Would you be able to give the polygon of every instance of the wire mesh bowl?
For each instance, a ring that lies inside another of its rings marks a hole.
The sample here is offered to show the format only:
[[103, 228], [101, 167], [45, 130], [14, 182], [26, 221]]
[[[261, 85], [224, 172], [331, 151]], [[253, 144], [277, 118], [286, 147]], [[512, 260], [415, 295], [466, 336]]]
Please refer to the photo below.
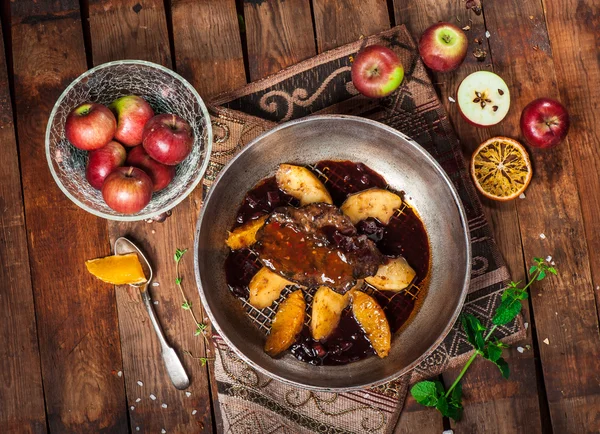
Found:
[[[193, 86], [173, 71], [151, 62], [132, 60], [104, 63], [81, 75], [67, 87], [55, 104], [50, 116], [46, 132], [45, 151], [50, 170], [57, 185], [75, 204], [94, 215], [111, 220], [130, 221], [150, 219], [170, 210], [183, 200], [198, 185], [208, 165], [212, 143], [212, 133], [209, 115], [205, 105]], [[173, 113], [185, 119], [191, 125], [194, 135], [194, 143], [190, 155], [176, 167], [175, 177], [165, 189], [154, 193], [149, 204], [136, 214], [123, 214], [113, 210], [104, 202], [101, 192], [93, 188], [86, 179], [85, 174], [88, 152], [80, 150], [71, 145], [65, 136], [65, 124], [68, 114], [81, 103], [91, 101], [107, 105], [119, 97], [132, 94], [140, 96], [148, 102], [156, 113]]]

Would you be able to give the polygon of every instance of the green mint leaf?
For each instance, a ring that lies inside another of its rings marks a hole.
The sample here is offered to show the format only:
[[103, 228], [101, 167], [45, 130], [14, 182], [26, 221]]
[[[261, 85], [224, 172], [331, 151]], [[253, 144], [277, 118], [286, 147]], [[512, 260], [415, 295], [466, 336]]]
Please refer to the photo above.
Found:
[[462, 408], [462, 384], [459, 382], [452, 391], [450, 398], [450, 404], [456, 407], [461, 408]]
[[184, 250], [178, 249], [177, 248], [174, 257], [174, 259], [176, 263], [180, 261], [183, 256], [187, 251], [189, 249], [182, 249]]
[[436, 383], [440, 382], [426, 381], [422, 381], [415, 384], [411, 389], [411, 394], [417, 402], [425, 406], [429, 407], [433, 407], [437, 405], [439, 394]]
[[182, 278], [181, 277], [177, 277], [175, 280], [175, 283], [178, 285], [180, 285], [182, 281]]
[[536, 270], [537, 272], [538, 267], [539, 266], [534, 265], [530, 267], [529, 271], [529, 275], [532, 275]]
[[467, 336], [467, 340], [473, 345], [475, 349], [479, 350], [483, 350], [485, 346], [484, 338], [482, 333], [485, 329], [479, 320], [474, 315], [468, 314], [462, 315], [462, 322], [463, 328]]
[[538, 275], [536, 280], [539, 281], [540, 281], [546, 277], [546, 271], [542, 269]]
[[194, 334], [194, 336], [198, 336], [201, 334], [203, 334], [207, 327], [206, 324], [200, 323], [196, 325], [198, 326], [197, 327], [196, 330]]
[[557, 275], [557, 271], [555, 267], [548, 267], [547, 270], [548, 271], [553, 274], [556, 275]]
[[199, 323], [198, 325], [197, 323], [197, 327], [202, 331], [205, 331], [207, 327], [207, 325], [203, 323]]
[[510, 372], [508, 363], [502, 358], [500, 358], [494, 362], [498, 367], [500, 370], [501, 374], [505, 379], [509, 379], [509, 374]]
[[504, 325], [510, 323], [520, 313], [522, 306], [522, 302], [518, 299], [509, 299], [502, 301], [497, 309], [493, 318], [492, 319], [492, 323], [495, 325]]
[[484, 351], [483, 357], [495, 363], [500, 359], [502, 354], [503, 348], [501, 345], [498, 345], [498, 341], [496, 342], [489, 342], [485, 352]]
[[185, 310], [190, 310], [192, 305], [192, 304], [186, 301], [182, 304], [182, 308]]
[[448, 417], [448, 413], [449, 405], [446, 397], [442, 395], [438, 399], [436, 406], [437, 410], [444, 416]]
[[544, 258], [537, 257], [533, 257], [534, 262], [538, 265], [544, 264]]
[[447, 412], [446, 416], [451, 418], [456, 422], [460, 420], [462, 415], [462, 406], [456, 406], [450, 403]]

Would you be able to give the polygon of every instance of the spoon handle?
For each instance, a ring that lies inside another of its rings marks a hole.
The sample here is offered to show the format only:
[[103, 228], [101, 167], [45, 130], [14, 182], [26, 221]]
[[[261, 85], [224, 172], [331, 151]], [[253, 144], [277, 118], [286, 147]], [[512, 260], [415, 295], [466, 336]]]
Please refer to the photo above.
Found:
[[159, 340], [161, 345], [163, 360], [169, 376], [175, 387], [180, 390], [186, 389], [189, 385], [189, 379], [181, 361], [172, 347], [170, 347], [164, 335], [163, 331], [157, 318], [146, 286], [141, 289], [141, 295], [152, 324]]

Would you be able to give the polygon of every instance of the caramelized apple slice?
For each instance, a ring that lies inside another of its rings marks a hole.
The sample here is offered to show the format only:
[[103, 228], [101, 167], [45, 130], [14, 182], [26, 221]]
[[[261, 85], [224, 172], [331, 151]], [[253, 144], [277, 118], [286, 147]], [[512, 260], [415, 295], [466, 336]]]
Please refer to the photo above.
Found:
[[332, 331], [336, 328], [340, 320], [342, 312], [349, 302], [349, 293], [342, 295], [325, 286], [321, 286], [316, 292], [313, 299], [311, 320], [310, 324], [311, 334], [314, 339], [319, 340], [327, 338]]
[[352, 308], [355, 318], [365, 332], [371, 344], [380, 358], [386, 357], [389, 353], [391, 345], [391, 331], [387, 319], [383, 310], [375, 299], [361, 291], [354, 291], [352, 295]]
[[287, 286], [294, 284], [276, 273], [265, 267], [263, 267], [253, 277], [249, 284], [249, 303], [258, 309], [262, 309], [271, 305], [274, 301], [278, 299], [283, 289]]
[[370, 217], [377, 218], [382, 224], [388, 224], [396, 209], [400, 208], [402, 204], [402, 199], [397, 195], [389, 191], [383, 189], [373, 188], [352, 195], [348, 197], [341, 207], [341, 211], [351, 219], [352, 223], [356, 225], [357, 223]]
[[268, 216], [266, 215], [257, 219], [249, 221], [237, 228], [232, 233], [231, 231], [225, 243], [233, 250], [237, 250], [249, 247], [256, 242], [256, 234], [258, 231], [264, 224]]
[[299, 200], [302, 206], [312, 203], [323, 202], [328, 204], [332, 204], [332, 199], [329, 193], [323, 184], [311, 171], [304, 167], [287, 164], [281, 164], [276, 174], [276, 180], [279, 188], [288, 194]]
[[406, 259], [402, 257], [398, 257], [389, 261], [387, 264], [380, 265], [375, 276], [365, 278], [368, 283], [380, 290], [395, 291], [399, 291], [408, 287], [415, 277], [416, 273], [412, 267], [407, 263]]
[[306, 305], [302, 290], [296, 290], [289, 295], [280, 305], [271, 325], [271, 330], [264, 347], [265, 352], [273, 358], [291, 346], [302, 329], [304, 321]]

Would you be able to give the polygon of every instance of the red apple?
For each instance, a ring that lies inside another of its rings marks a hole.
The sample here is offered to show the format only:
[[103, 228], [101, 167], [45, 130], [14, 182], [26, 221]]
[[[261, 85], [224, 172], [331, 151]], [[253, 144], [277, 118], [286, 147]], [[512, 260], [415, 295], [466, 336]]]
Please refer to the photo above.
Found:
[[489, 71], [478, 71], [469, 75], [463, 80], [459, 86], [456, 99], [459, 110], [461, 114], [468, 122], [477, 127], [488, 127], [497, 124], [504, 119], [510, 108], [510, 93], [508, 87], [503, 79], [496, 74]]
[[152, 118], [145, 126], [143, 136], [143, 147], [150, 157], [162, 164], [171, 165], [176, 165], [185, 159], [191, 152], [194, 140], [192, 129], [188, 122], [179, 116], [172, 114], [161, 114]]
[[423, 34], [419, 42], [419, 53], [423, 61], [430, 69], [440, 72], [447, 72], [456, 69], [464, 60], [466, 56], [468, 47], [468, 41], [464, 32], [458, 27], [452, 23], [440, 22], [429, 27]]
[[160, 163], [151, 158], [141, 145], [132, 149], [127, 156], [127, 165], [137, 167], [147, 173], [153, 182], [153, 187], [155, 192], [161, 190], [167, 186], [175, 176], [175, 166], [168, 166]]
[[75, 108], [67, 117], [65, 125], [65, 134], [70, 143], [77, 148], [88, 151], [101, 148], [111, 141], [115, 133], [116, 127], [116, 120], [113, 114], [106, 106], [99, 104], [90, 102], [86, 102]]
[[141, 144], [142, 140], [142, 136], [145, 124], [154, 116], [154, 111], [144, 99], [135, 95], [130, 95], [119, 98], [110, 104], [110, 108], [114, 111], [117, 117], [117, 128], [114, 137], [121, 143], [126, 146], [131, 147]]
[[358, 91], [364, 95], [371, 98], [380, 98], [388, 95], [397, 89], [400, 85], [404, 77], [404, 69], [396, 53], [386, 47], [378, 45], [371, 45], [359, 52], [352, 64], [351, 71], [352, 82]]
[[138, 212], [144, 208], [151, 200], [153, 189], [152, 181], [148, 175], [140, 169], [133, 167], [118, 167], [107, 176], [102, 187], [102, 193], [104, 200], [109, 207], [118, 212], [125, 214], [133, 214]]
[[115, 141], [108, 142], [108, 144], [101, 148], [90, 152], [88, 162], [86, 168], [86, 178], [93, 188], [100, 190], [106, 177], [117, 167], [122, 166], [125, 162], [127, 156], [125, 148], [119, 143]]
[[548, 98], [540, 98], [531, 102], [523, 109], [520, 120], [520, 125], [522, 133], [528, 144], [534, 147], [543, 148], [548, 148], [553, 147], [563, 141], [567, 134], [569, 129], [570, 121], [568, 113], [565, 107], [558, 101]]

